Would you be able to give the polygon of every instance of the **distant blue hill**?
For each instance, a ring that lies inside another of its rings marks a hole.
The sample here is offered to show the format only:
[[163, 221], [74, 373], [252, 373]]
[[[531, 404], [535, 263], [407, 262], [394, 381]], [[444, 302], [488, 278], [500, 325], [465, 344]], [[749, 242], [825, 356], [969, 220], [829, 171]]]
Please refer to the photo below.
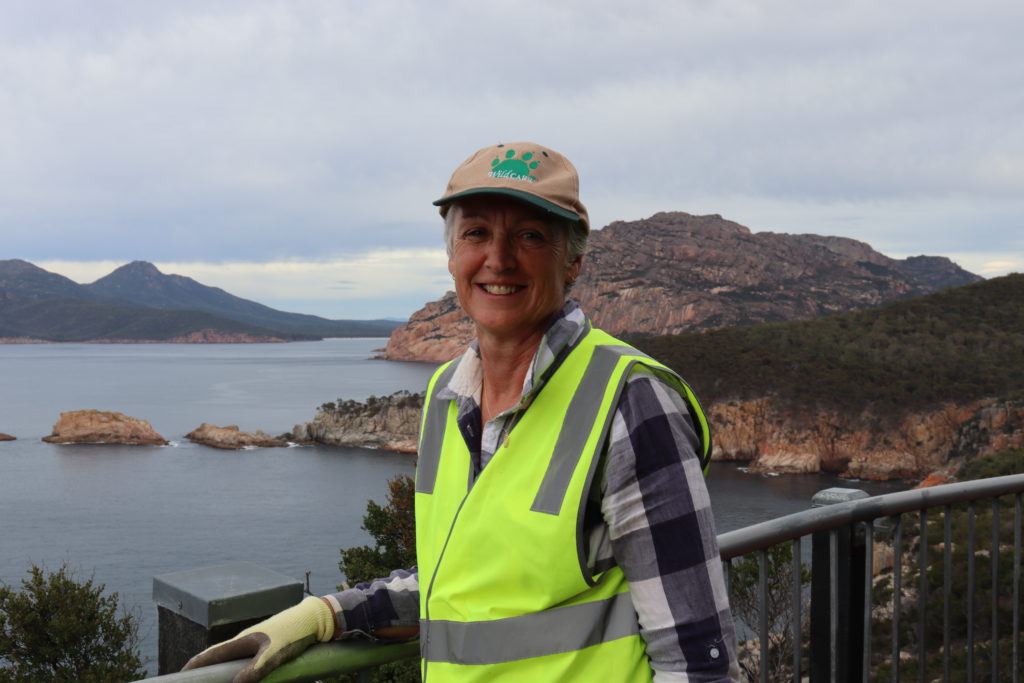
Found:
[[307, 340], [332, 336], [365, 337], [388, 336], [401, 322], [388, 320], [331, 320], [311, 315], [283, 312], [202, 284], [188, 277], [162, 274], [151, 262], [135, 261], [88, 285], [81, 285], [22, 260], [0, 260], [0, 337], [37, 339], [47, 341], [92, 341], [110, 339], [144, 341], [195, 340]]

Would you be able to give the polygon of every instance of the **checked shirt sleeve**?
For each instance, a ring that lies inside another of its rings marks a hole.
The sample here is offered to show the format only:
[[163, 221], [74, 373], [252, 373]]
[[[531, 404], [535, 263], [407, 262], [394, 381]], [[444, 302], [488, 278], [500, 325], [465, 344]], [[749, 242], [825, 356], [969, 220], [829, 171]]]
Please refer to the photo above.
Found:
[[688, 410], [679, 394], [646, 369], [636, 369], [624, 389], [613, 421], [608, 447], [601, 511], [609, 530], [612, 554], [627, 578], [656, 682], [738, 680], [734, 629], [719, 554], [709, 497], [696, 451], [697, 439]]
[[360, 635], [373, 638], [376, 631], [382, 628], [401, 626], [419, 626], [419, 591], [417, 569], [411, 570], [395, 570], [387, 577], [359, 584], [350, 589], [324, 596], [335, 613], [335, 639]]

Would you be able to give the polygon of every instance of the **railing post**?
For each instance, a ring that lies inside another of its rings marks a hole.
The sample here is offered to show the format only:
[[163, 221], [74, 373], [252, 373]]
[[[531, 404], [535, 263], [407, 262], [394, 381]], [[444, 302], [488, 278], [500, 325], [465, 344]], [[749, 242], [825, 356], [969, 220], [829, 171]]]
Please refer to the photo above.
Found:
[[[812, 564], [810, 644], [810, 681], [832, 682], [861, 681], [863, 639], [865, 543], [862, 532], [858, 533], [857, 524], [812, 534]], [[822, 490], [812, 498], [812, 508], [869, 497], [863, 490], [836, 487]]]
[[158, 671], [161, 675], [176, 672], [195, 654], [212, 645], [226, 640], [259, 621], [299, 602], [303, 596], [302, 582], [279, 573], [245, 561], [223, 565], [164, 574], [153, 578], [153, 597], [158, 609]]

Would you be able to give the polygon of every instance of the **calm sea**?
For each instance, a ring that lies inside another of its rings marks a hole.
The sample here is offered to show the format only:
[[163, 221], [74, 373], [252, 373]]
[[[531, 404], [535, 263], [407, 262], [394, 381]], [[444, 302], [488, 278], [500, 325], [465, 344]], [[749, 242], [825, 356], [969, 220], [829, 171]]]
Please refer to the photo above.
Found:
[[[388, 478], [414, 470], [414, 456], [353, 448], [308, 447], [222, 451], [190, 444], [182, 436], [203, 422], [277, 434], [311, 419], [320, 403], [423, 389], [434, 365], [369, 360], [384, 339], [336, 339], [309, 343], [217, 345], [0, 345], [0, 431], [19, 437], [17, 441], [0, 443], [0, 581], [17, 586], [32, 563], [56, 569], [65, 560], [79, 573], [120, 594], [122, 604], [140, 614], [143, 655], [156, 670], [156, 610], [150, 599], [153, 575], [241, 560], [251, 561], [304, 581], [307, 573], [314, 594], [333, 591], [342, 578], [337, 568], [338, 548], [369, 543], [369, 537], [359, 528], [367, 499], [384, 500]], [[708, 480], [719, 532], [808, 508], [810, 497], [823, 487], [855, 485], [877, 494], [901, 489], [899, 484], [852, 483], [824, 475], [765, 477], [749, 475], [731, 464], [714, 464]], [[172, 444], [166, 448], [42, 443], [61, 412], [89, 408], [116, 411], [147, 420]]]

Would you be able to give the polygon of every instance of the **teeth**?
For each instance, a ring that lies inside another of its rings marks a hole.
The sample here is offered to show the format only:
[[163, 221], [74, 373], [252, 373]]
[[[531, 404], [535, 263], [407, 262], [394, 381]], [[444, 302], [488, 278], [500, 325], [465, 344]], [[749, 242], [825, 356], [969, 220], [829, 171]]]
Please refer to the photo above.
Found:
[[518, 287], [513, 285], [498, 285], [488, 284], [483, 286], [484, 290], [491, 294], [498, 295], [508, 295], [517, 291]]

